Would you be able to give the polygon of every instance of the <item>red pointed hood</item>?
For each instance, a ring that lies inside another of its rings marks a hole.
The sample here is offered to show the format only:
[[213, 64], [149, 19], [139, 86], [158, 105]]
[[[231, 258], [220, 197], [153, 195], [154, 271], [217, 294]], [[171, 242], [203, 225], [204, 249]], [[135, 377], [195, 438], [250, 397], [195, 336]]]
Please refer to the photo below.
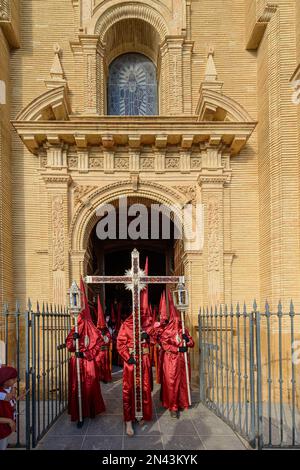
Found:
[[170, 314], [170, 321], [174, 320], [175, 321], [179, 321], [179, 315], [176, 309], [174, 304], [172, 295], [170, 291], [168, 291], [169, 310]]
[[105, 321], [104, 314], [102, 306], [100, 299], [100, 296], [98, 296], [98, 302], [97, 315], [98, 319], [97, 322], [97, 328], [102, 329], [106, 328], [107, 326]]
[[162, 323], [168, 319], [167, 310], [166, 297], [166, 293], [165, 290], [162, 294], [159, 307], [160, 323]]
[[90, 309], [88, 301], [87, 294], [86, 296], [85, 284], [81, 276], [80, 285], [80, 289], [82, 293], [83, 299], [83, 308], [81, 313], [80, 314], [79, 318], [87, 320], [92, 322], [92, 318], [91, 316]]

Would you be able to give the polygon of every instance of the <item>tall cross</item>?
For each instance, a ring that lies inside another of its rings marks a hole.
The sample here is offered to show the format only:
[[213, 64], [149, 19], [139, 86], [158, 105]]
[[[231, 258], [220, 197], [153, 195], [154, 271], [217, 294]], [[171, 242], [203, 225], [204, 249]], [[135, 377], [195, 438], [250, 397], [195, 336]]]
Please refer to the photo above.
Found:
[[125, 276], [87, 276], [84, 281], [88, 284], [126, 284], [128, 288], [132, 291], [133, 330], [134, 350], [134, 357], [136, 363], [134, 367], [135, 401], [135, 415], [136, 419], [143, 419], [142, 382], [142, 361], [141, 332], [140, 292], [149, 284], [184, 284], [184, 276], [148, 276], [140, 269], [140, 255], [136, 248], [132, 253], [132, 263], [131, 270], [125, 272]]

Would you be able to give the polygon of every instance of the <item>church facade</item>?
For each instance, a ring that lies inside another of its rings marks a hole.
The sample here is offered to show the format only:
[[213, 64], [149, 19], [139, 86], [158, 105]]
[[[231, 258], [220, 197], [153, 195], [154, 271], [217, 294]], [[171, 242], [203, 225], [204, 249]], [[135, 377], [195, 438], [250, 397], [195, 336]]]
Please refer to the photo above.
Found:
[[299, 107], [293, 100], [292, 78], [300, 61], [300, 6], [297, 0], [176, 0], [18, 0], [0, 0], [0, 71], [1, 89], [0, 120], [1, 216], [0, 235], [0, 301], [13, 303], [18, 299], [24, 306], [27, 298], [64, 305], [68, 287], [82, 275], [105, 274], [100, 265], [110, 248], [93, 247], [93, 232], [97, 223], [97, 208], [104, 203], [114, 204], [121, 196], [135, 202], [173, 205], [202, 204], [204, 208], [204, 244], [200, 250], [179, 241], [163, 249], [168, 251], [165, 274], [185, 274], [190, 294], [190, 322], [196, 326], [199, 306], [241, 302], [251, 303], [255, 297], [262, 306], [267, 298], [274, 307], [280, 298], [286, 304], [293, 297], [297, 309], [300, 303], [299, 188]]

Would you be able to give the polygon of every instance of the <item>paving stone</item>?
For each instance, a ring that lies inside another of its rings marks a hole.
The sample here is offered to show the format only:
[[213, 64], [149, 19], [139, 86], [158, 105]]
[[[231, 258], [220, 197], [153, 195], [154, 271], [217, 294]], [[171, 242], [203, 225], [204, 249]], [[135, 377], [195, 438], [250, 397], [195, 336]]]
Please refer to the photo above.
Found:
[[124, 426], [123, 419], [119, 416], [111, 415], [107, 415], [103, 414], [90, 421], [86, 434], [90, 436], [104, 436], [108, 435], [115, 436], [122, 436], [124, 431]]
[[207, 450], [244, 450], [246, 449], [242, 442], [241, 441], [236, 435], [230, 436], [217, 436], [214, 435], [210, 436], [201, 436], [201, 439], [204, 445]]
[[117, 415], [122, 416], [123, 414], [123, 405], [122, 400], [121, 400], [117, 398], [105, 398], [105, 402], [106, 410], [105, 414]]
[[82, 445], [84, 437], [82, 436], [61, 436], [58, 438], [54, 436], [47, 436], [47, 438], [42, 441], [38, 446], [37, 450], [81, 450]]
[[161, 430], [160, 430], [158, 418], [155, 416], [151, 422], [146, 422], [141, 427], [141, 425], [137, 423], [134, 425], [135, 435], [140, 436], [162, 435], [161, 434]]
[[198, 436], [192, 435], [179, 436], [169, 435], [163, 435], [163, 444], [165, 450], [206, 450], [201, 440]]
[[197, 418], [193, 417], [192, 421], [197, 431], [200, 436], [208, 436], [212, 435], [217, 436], [224, 436], [222, 435], [229, 436], [234, 435], [233, 430], [228, 426], [220, 419], [212, 414], [210, 415], [201, 415]]
[[168, 435], [195, 435], [196, 431], [190, 418], [183, 417], [179, 419], [173, 419], [169, 416], [159, 416], [159, 422], [162, 433]]
[[140, 436], [135, 436], [131, 438], [125, 435], [124, 438], [124, 450], [163, 450], [163, 445], [162, 440], [160, 436], [146, 436], [148, 437]]
[[93, 450], [97, 451], [102, 450], [120, 450], [122, 449], [123, 437], [121, 436], [86, 436], [83, 441], [82, 450]]
[[61, 436], [68, 436], [85, 435], [86, 432], [89, 424], [89, 419], [84, 419], [84, 424], [82, 428], [78, 428], [77, 426], [77, 422], [71, 422], [71, 418], [68, 414], [64, 414], [50, 429], [47, 435], [52, 436], [52, 435]]

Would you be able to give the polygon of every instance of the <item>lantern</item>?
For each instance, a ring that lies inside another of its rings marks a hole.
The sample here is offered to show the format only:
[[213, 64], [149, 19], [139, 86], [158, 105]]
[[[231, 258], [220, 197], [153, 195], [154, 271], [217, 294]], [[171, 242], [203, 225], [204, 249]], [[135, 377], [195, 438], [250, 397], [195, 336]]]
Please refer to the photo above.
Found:
[[173, 299], [175, 307], [180, 311], [184, 311], [188, 309], [189, 305], [189, 298], [188, 291], [182, 283], [178, 285], [176, 290], [174, 291], [173, 292]]
[[79, 315], [81, 311], [82, 307], [80, 306], [82, 305], [81, 298], [81, 291], [78, 286], [76, 282], [77, 281], [74, 281], [69, 291], [69, 311], [75, 315]]

